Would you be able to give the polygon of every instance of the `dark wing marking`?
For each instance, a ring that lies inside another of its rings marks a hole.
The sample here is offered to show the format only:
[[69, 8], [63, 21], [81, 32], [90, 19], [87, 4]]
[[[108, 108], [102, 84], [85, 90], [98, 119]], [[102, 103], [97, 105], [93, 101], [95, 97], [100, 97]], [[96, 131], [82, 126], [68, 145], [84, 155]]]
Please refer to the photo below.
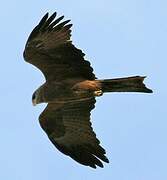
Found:
[[34, 65], [40, 69], [44, 74], [46, 80], [60, 80], [68, 78], [74, 78], [79, 77], [92, 80], [95, 79], [95, 75], [93, 74], [93, 70], [88, 61], [84, 60], [84, 53], [80, 50], [75, 47], [70, 40], [71, 32], [70, 27], [71, 29], [72, 24], [68, 24], [70, 20], [65, 21], [61, 22], [64, 16], [58, 17], [60, 18], [55, 19], [56, 13], [52, 14], [49, 18], [47, 13], [41, 20], [38, 25], [34, 28], [29, 37], [26, 44], [24, 52], [24, 57], [26, 61]]
[[39, 117], [41, 126], [47, 134], [49, 138], [56, 147], [63, 153], [69, 156], [81, 164], [95, 168], [98, 166], [103, 167], [101, 160], [108, 163], [109, 162], [105, 154], [105, 150], [99, 145], [100, 143], [92, 129], [90, 119], [90, 111], [94, 108], [95, 100], [96, 99], [92, 98], [87, 100], [65, 104], [64, 105], [60, 104], [49, 104], [44, 111]]

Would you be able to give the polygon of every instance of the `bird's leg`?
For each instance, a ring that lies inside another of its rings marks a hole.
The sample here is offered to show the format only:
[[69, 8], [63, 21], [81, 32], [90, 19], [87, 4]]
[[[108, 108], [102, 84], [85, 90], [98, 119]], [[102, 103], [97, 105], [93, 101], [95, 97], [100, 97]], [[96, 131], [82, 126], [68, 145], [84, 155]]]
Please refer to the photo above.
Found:
[[103, 95], [103, 91], [99, 89], [99, 90], [94, 91], [94, 96], [102, 96]]

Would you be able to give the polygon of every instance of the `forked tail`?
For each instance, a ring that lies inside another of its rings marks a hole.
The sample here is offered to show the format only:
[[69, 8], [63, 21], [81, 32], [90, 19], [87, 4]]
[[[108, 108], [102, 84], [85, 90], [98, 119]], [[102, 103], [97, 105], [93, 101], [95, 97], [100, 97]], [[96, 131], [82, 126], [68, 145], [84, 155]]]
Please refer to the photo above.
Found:
[[152, 93], [152, 90], [147, 88], [143, 82], [145, 78], [145, 76], [135, 76], [133, 77], [120, 78], [114, 79], [109, 79], [99, 80], [100, 84], [101, 82], [102, 91], [105, 92], [139, 92], [148, 93]]

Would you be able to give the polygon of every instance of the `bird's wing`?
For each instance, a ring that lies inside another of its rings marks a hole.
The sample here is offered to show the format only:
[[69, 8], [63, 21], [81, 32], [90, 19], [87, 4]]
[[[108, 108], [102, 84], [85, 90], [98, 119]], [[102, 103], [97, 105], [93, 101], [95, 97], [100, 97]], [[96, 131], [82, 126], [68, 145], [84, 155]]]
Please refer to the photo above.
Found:
[[56, 147], [63, 153], [69, 156], [81, 164], [95, 168], [98, 166], [103, 167], [101, 160], [108, 163], [109, 161], [105, 155], [105, 151], [100, 145], [100, 141], [96, 137], [91, 126], [90, 117], [90, 112], [94, 107], [95, 102], [95, 98], [91, 98], [83, 101], [75, 102], [62, 105], [60, 104], [49, 104], [39, 117], [41, 127], [42, 127], [47, 134], [49, 138]]
[[42, 71], [47, 81], [48, 80], [61, 80], [67, 78], [74, 78], [79, 77], [92, 80], [95, 79], [95, 75], [93, 74], [93, 70], [88, 61], [84, 60], [84, 53], [80, 50], [75, 47], [70, 40], [71, 32], [70, 27], [71, 29], [72, 24], [68, 24], [70, 20], [65, 21], [61, 22], [64, 16], [58, 17], [60, 18], [55, 19], [56, 13], [48, 17], [48, 12], [41, 20], [38, 25], [34, 28], [29, 37], [26, 44], [25, 49], [23, 54], [26, 61], [34, 65]]

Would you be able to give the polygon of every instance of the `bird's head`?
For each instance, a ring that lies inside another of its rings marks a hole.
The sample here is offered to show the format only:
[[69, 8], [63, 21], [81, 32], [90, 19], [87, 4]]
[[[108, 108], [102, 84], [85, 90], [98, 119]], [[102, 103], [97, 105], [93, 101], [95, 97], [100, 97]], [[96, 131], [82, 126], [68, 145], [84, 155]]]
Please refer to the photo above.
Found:
[[32, 102], [33, 106], [35, 106], [40, 103], [41, 103], [40, 90], [41, 89], [38, 89], [33, 93], [32, 98]]

